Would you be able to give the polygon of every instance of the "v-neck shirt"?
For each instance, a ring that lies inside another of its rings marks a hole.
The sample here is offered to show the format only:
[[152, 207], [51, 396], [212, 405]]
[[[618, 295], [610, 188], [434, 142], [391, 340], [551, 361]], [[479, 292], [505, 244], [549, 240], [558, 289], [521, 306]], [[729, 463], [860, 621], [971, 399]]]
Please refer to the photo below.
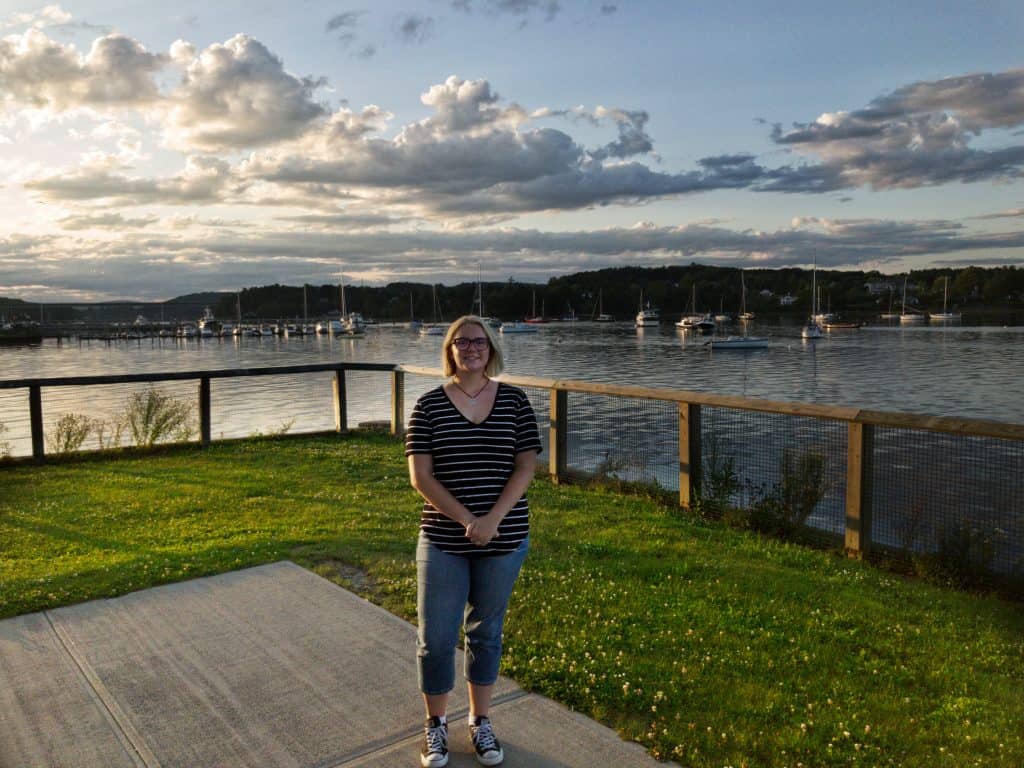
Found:
[[[542, 450], [535, 414], [525, 393], [516, 387], [498, 381], [494, 403], [488, 416], [480, 423], [472, 422], [458, 409], [441, 386], [424, 393], [415, 404], [408, 423], [405, 454], [426, 453], [432, 456], [434, 477], [474, 515], [480, 516], [488, 513], [497, 501], [515, 468], [515, 457], [520, 452]], [[525, 493], [499, 524], [497, 535], [488, 545], [481, 547], [470, 542], [462, 525], [435, 509], [429, 501], [424, 500], [420, 528], [426, 538], [445, 552], [469, 556], [492, 556], [506, 554], [518, 548], [529, 532], [529, 506]]]

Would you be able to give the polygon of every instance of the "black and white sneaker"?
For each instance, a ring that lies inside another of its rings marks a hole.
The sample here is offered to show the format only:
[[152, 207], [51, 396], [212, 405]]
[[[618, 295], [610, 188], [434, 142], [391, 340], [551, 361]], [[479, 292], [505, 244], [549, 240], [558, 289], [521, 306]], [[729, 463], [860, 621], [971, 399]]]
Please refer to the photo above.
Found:
[[421, 765], [425, 768], [441, 768], [447, 765], [449, 760], [448, 739], [448, 730], [447, 723], [442, 723], [439, 717], [431, 717], [426, 720], [424, 727], [424, 738], [421, 753]]
[[478, 762], [485, 766], [495, 766], [501, 764], [504, 758], [503, 750], [493, 731], [489, 718], [485, 716], [478, 716], [470, 726], [471, 737]]

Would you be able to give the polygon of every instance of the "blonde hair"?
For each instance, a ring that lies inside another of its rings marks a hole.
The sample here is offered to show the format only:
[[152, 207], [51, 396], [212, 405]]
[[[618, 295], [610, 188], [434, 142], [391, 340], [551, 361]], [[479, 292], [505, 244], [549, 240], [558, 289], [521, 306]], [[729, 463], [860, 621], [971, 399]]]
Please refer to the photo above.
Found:
[[465, 315], [452, 322], [444, 337], [441, 352], [441, 362], [444, 375], [449, 377], [454, 375], [456, 371], [452, 350], [452, 343], [456, 336], [463, 326], [473, 324], [480, 327], [488, 339], [490, 348], [489, 358], [485, 370], [485, 374], [490, 377], [498, 376], [503, 369], [503, 355], [496, 336], [493, 331], [481, 317], [473, 315]]

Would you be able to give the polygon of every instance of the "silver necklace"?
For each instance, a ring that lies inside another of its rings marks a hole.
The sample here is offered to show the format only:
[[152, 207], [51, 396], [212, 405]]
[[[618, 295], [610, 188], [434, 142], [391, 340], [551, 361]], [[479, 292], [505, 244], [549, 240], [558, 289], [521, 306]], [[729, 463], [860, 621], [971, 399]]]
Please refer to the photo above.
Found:
[[484, 384], [476, 393], [472, 395], [468, 392], [453, 379], [451, 383], [465, 395], [468, 399], [470, 404], [475, 404], [477, 399], [482, 392], [488, 387], [490, 380], [487, 378]]

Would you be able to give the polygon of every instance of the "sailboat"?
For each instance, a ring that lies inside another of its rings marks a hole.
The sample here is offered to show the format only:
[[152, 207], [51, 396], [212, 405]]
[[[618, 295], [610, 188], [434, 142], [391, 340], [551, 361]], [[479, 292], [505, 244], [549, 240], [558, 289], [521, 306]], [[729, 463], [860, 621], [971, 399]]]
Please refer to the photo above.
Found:
[[413, 330], [419, 330], [422, 324], [421, 321], [415, 319], [413, 296], [413, 291], [409, 291], [410, 316], [410, 320], [408, 324], [408, 327]]
[[433, 319], [431, 323], [421, 325], [418, 332], [421, 336], [436, 335], [444, 335], [447, 331], [447, 327], [441, 318], [440, 307], [437, 296], [436, 285], [432, 285], [432, 289]]
[[651, 307], [649, 300], [645, 306], [643, 298], [643, 293], [641, 290], [640, 307], [635, 319], [635, 327], [656, 326], [660, 324], [660, 311], [656, 308]]
[[599, 289], [599, 296], [596, 311], [596, 316], [593, 318], [595, 322], [613, 322], [614, 318], [613, 316], [604, 312], [603, 307], [603, 289]]
[[740, 312], [737, 318], [742, 321], [748, 321], [755, 318], [755, 314], [753, 312], [749, 312], [746, 307], [746, 290], [743, 270], [741, 268], [741, 303]]
[[691, 289], [691, 299], [688, 306], [689, 312], [682, 315], [679, 321], [675, 323], [675, 327], [686, 330], [699, 330], [706, 333], [713, 332], [716, 326], [709, 313], [701, 314], [696, 311], [695, 291], [696, 287], [694, 283]]
[[536, 293], [534, 290], [532, 298], [532, 316], [522, 320], [506, 322], [502, 322], [498, 329], [501, 334], [526, 333], [534, 333], [538, 332], [537, 324], [548, 322], [543, 316], [543, 299], [542, 302], [542, 316], [536, 315]]
[[545, 304], [545, 300], [542, 296], [542, 310], [540, 316], [536, 312], [536, 292], [533, 290], [532, 299], [532, 305], [531, 316], [525, 318], [524, 322], [532, 324], [548, 323], [548, 320], [545, 315], [546, 309]]
[[344, 277], [342, 272], [340, 285], [341, 301], [340, 332], [349, 335], [359, 335], [365, 333], [365, 324], [362, 315], [357, 312], [347, 312], [345, 290]]
[[899, 318], [901, 323], [909, 324], [924, 321], [924, 314], [917, 312], [908, 312], [906, 307], [907, 287], [908, 276], [905, 276], [903, 291], [903, 296], [901, 312]]
[[947, 275], [944, 279], [944, 288], [943, 309], [941, 313], [931, 313], [929, 317], [930, 321], [938, 322], [961, 321], [961, 313], [957, 312], [947, 312], [948, 288], [948, 283], [949, 279]]
[[470, 314], [475, 314], [479, 317], [489, 326], [493, 328], [499, 328], [502, 322], [498, 319], [487, 316], [485, 311], [482, 288], [481, 267], [480, 261], [478, 263], [478, 276], [476, 294], [473, 301], [473, 308]]
[[812, 305], [811, 316], [808, 321], [803, 327], [801, 331], [801, 338], [809, 340], [822, 338], [823, 334], [822, 330], [814, 318], [818, 314], [817, 309], [816, 261], [816, 255], [812, 264]]
[[889, 286], [889, 304], [888, 311], [880, 314], [880, 319], [890, 320], [899, 318], [899, 313], [894, 313], [893, 308], [894, 293], [891, 283]]

